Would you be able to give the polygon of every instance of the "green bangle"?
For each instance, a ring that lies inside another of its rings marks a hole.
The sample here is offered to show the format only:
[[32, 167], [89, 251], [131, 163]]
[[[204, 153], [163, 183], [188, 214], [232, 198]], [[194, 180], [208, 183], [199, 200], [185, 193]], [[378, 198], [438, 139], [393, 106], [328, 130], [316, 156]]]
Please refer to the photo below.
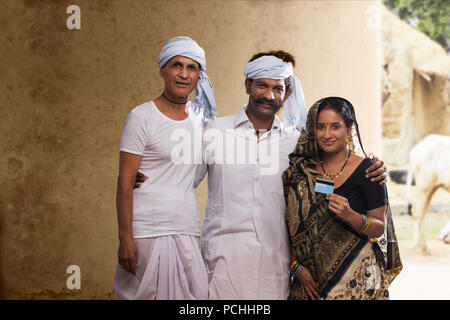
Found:
[[359, 230], [358, 231], [359, 233], [364, 232], [361, 230], [363, 230], [367, 227], [368, 221], [367, 216], [362, 214], [361, 213], [362, 220], [363, 218], [363, 223]]
[[359, 232], [362, 233], [366, 231], [366, 229], [367, 231], [370, 225], [370, 221], [371, 220], [367, 219], [367, 224], [364, 229], [363, 229]]
[[304, 266], [300, 264], [299, 263], [299, 267], [298, 267], [293, 275], [293, 278], [296, 278], [298, 273], [302, 270]]
[[290, 273], [291, 280], [293, 280], [302, 269], [303, 267], [303, 265], [297, 262], [297, 263], [294, 267]]

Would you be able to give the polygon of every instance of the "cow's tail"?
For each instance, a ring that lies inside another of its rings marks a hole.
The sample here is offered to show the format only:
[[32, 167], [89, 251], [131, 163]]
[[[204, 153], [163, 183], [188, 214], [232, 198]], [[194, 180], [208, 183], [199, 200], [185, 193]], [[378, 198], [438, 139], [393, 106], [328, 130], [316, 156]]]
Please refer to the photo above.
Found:
[[414, 165], [412, 159], [411, 155], [409, 161], [409, 166], [407, 175], [406, 186], [406, 195], [407, 207], [407, 211], [408, 215], [412, 216], [412, 212], [411, 210], [412, 206], [411, 201], [411, 189], [413, 178]]

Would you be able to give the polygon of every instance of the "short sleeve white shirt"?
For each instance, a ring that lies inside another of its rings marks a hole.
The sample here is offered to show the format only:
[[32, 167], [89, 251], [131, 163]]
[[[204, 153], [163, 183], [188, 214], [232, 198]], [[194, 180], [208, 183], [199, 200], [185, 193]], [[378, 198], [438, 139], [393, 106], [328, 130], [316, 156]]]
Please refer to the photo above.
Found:
[[158, 110], [155, 104], [151, 101], [138, 106], [131, 111], [126, 121], [120, 144], [120, 151], [140, 155], [142, 159], [138, 170], [148, 177], [141, 187], [133, 191], [133, 230], [135, 238], [144, 238], [175, 234], [187, 234], [200, 236], [200, 220], [194, 188], [195, 171], [201, 160], [201, 146], [202, 124], [201, 119], [195, 115], [188, 102], [189, 115], [187, 119], [179, 121], [170, 119]]

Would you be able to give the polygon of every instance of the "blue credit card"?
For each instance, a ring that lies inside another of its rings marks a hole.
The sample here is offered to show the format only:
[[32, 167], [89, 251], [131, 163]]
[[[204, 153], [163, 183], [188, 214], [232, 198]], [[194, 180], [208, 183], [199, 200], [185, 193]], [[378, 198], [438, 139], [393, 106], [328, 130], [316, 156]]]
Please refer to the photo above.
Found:
[[320, 193], [328, 194], [332, 194], [334, 190], [334, 188], [335, 182], [323, 179], [317, 178], [316, 180], [315, 187], [314, 191]]

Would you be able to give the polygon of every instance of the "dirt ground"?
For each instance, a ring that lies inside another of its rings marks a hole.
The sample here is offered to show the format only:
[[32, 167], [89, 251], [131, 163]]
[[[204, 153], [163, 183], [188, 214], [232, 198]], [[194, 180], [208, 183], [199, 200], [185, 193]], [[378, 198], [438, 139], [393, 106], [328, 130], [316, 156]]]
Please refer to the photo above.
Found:
[[397, 234], [403, 266], [403, 270], [390, 286], [390, 295], [392, 300], [406, 300], [450, 299], [450, 244], [445, 244], [439, 237], [440, 232], [450, 219], [450, 194], [442, 189], [437, 191], [432, 200], [431, 205], [424, 222], [423, 229], [424, 236], [428, 249], [427, 255], [413, 247], [413, 221], [412, 217], [406, 214], [406, 210], [405, 185], [388, 182], [388, 189], [395, 227]]

